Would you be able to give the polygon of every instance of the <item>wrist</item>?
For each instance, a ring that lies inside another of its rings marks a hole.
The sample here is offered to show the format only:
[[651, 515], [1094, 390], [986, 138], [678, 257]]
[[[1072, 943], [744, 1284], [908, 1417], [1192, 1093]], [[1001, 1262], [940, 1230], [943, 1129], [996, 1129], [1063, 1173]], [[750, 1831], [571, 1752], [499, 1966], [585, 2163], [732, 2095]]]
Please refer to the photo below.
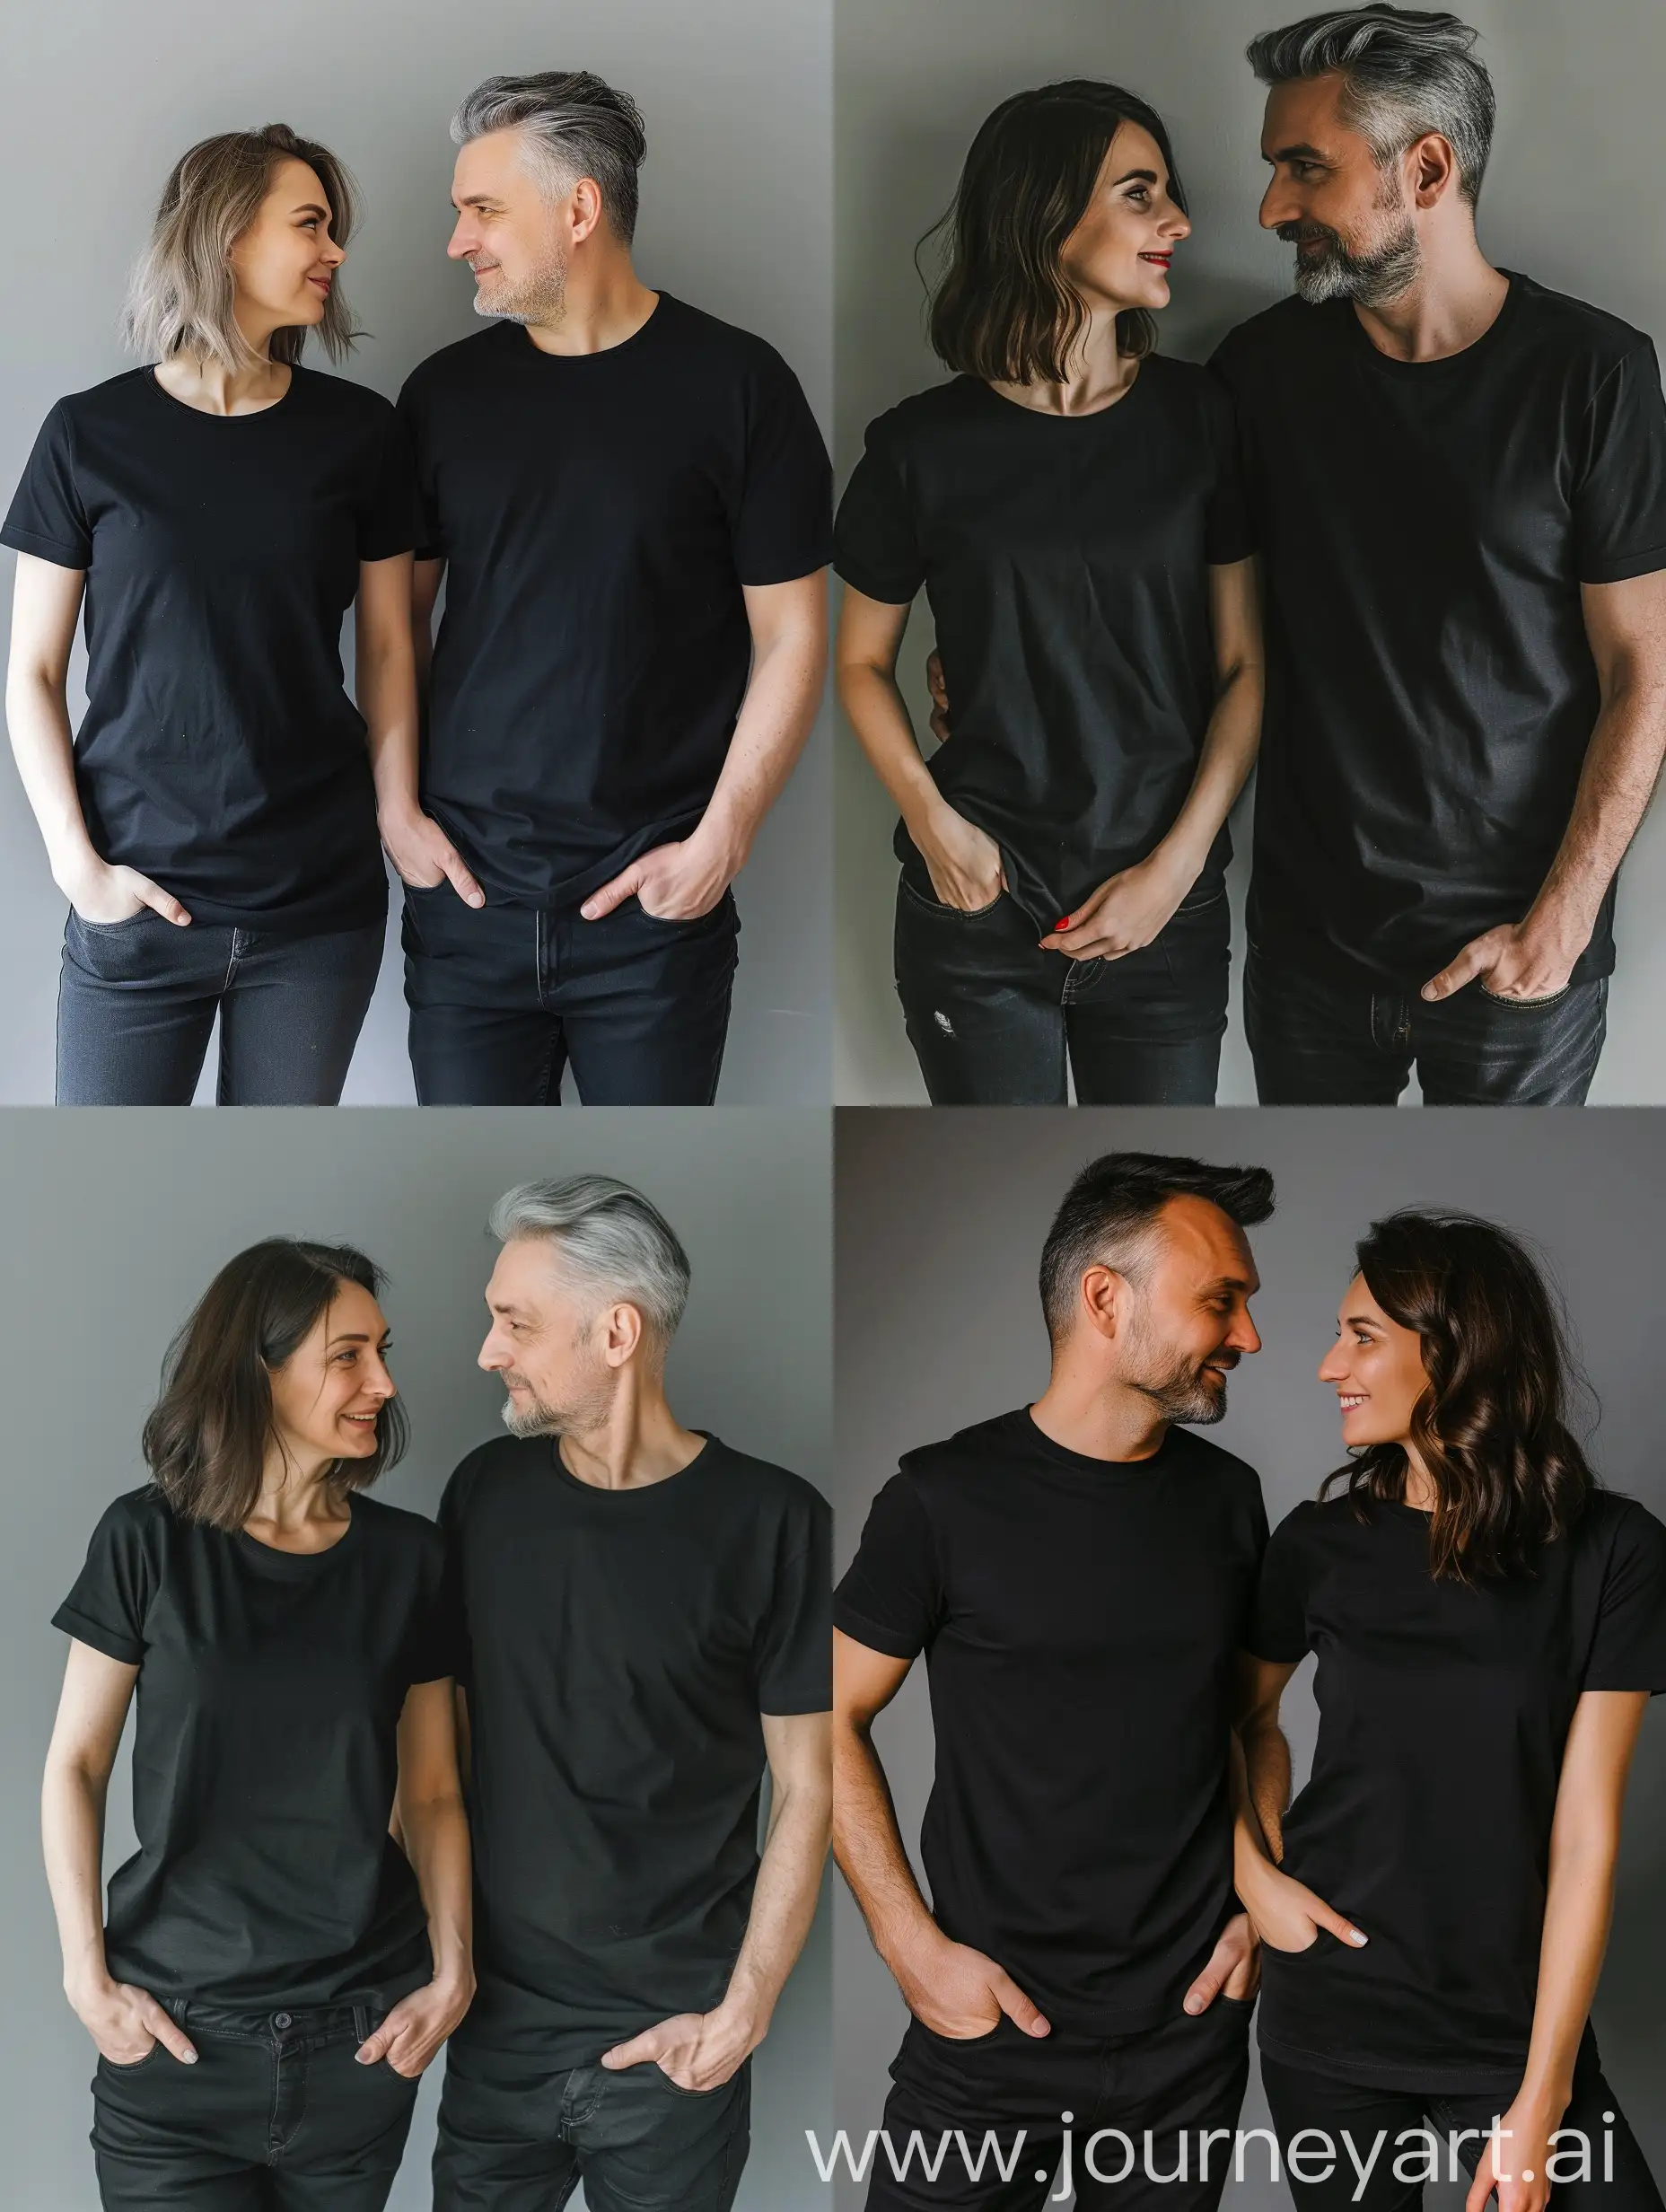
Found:
[[379, 830], [385, 834], [390, 830], [396, 833], [414, 828], [423, 821], [423, 812], [416, 797], [409, 792], [401, 791], [378, 802], [377, 817]]
[[66, 1997], [73, 2010], [79, 2014], [108, 1998], [117, 1986], [105, 1967], [90, 1965], [65, 1972], [63, 1985]]
[[750, 855], [750, 838], [733, 820], [709, 808], [685, 844], [701, 862], [723, 875], [726, 884], [740, 873]]
[[1600, 897], [1593, 902], [1568, 892], [1544, 892], [1534, 903], [1521, 923], [1521, 933], [1537, 947], [1572, 964], [1588, 946], [1600, 904]]

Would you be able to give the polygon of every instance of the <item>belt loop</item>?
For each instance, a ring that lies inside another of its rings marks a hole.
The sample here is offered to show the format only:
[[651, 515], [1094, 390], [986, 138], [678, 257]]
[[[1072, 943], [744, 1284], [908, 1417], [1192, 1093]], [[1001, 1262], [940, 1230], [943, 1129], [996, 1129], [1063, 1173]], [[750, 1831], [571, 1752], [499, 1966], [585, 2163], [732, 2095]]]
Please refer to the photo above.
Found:
[[369, 2007], [362, 2002], [355, 2002], [353, 2006], [353, 2015], [355, 2038], [358, 2044], [362, 2045], [369, 2035]]
[[187, 1998], [180, 1997], [166, 2001], [164, 2007], [178, 2026], [185, 2028], [189, 2009], [189, 2002]]

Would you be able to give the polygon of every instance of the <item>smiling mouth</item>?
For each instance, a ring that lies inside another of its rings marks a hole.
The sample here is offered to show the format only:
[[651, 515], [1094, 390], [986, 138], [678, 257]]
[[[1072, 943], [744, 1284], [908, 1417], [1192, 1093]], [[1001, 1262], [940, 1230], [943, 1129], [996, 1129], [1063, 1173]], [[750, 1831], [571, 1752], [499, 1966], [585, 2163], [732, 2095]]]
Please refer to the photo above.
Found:
[[1171, 251], [1166, 252], [1144, 252], [1138, 257], [1144, 260], [1166, 269], [1171, 264], [1173, 257]]
[[1346, 1395], [1338, 1393], [1338, 1408], [1341, 1412], [1346, 1413], [1356, 1409], [1368, 1401], [1365, 1394]]

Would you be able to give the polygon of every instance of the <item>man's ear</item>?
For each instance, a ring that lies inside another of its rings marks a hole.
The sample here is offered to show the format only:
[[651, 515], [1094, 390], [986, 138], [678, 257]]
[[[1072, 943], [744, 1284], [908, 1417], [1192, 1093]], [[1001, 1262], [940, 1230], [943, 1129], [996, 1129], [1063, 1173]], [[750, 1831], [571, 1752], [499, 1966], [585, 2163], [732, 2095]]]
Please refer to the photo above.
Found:
[[1127, 1279], [1115, 1270], [1097, 1263], [1085, 1270], [1079, 1285], [1078, 1303], [1079, 1317], [1100, 1336], [1111, 1340], [1127, 1326], [1128, 1289]]
[[644, 1334], [643, 1318], [638, 1308], [629, 1302], [620, 1301], [607, 1309], [600, 1320], [604, 1334], [603, 1356], [609, 1365], [618, 1367], [626, 1364], [640, 1348]]

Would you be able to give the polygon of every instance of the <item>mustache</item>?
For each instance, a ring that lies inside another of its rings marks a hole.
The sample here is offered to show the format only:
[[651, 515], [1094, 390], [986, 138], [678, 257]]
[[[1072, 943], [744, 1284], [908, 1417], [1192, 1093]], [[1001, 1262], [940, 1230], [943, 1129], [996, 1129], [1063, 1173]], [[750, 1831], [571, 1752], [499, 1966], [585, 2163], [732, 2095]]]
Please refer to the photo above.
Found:
[[1322, 241], [1340, 244], [1339, 234], [1328, 226], [1309, 221], [1284, 223], [1276, 226], [1276, 233], [1283, 242], [1295, 244]]

